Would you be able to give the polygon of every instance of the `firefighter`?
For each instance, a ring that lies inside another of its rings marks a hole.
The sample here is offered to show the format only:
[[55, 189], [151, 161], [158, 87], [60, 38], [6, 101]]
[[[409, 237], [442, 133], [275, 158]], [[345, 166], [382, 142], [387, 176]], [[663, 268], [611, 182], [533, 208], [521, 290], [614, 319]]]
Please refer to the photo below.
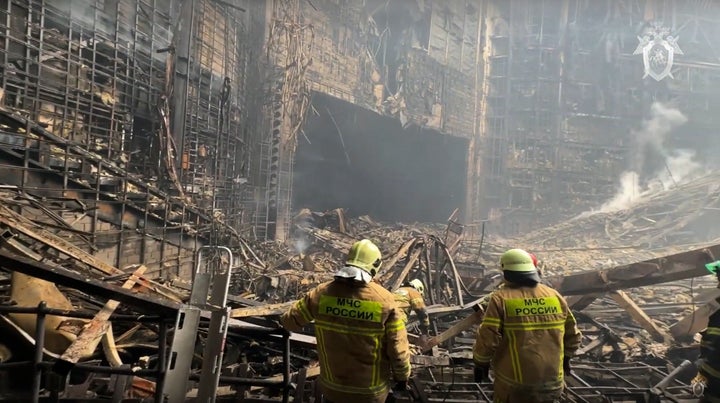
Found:
[[570, 359], [581, 343], [581, 334], [564, 298], [555, 290], [540, 283], [540, 278], [530, 253], [520, 249], [512, 249], [505, 252], [500, 259], [505, 284], [491, 294], [483, 321], [478, 330], [473, 351], [475, 367], [475, 382], [487, 380], [491, 364], [494, 371], [494, 401], [510, 403], [521, 402], [553, 402], [559, 399], [564, 385], [564, 371], [570, 371]]
[[[539, 266], [539, 262], [535, 254], [529, 252], [533, 264], [537, 270], [537, 273], [540, 278], [542, 278], [542, 272]], [[488, 294], [483, 297], [479, 302], [480, 305], [483, 310], [486, 311], [490, 298], [493, 294]], [[496, 290], [502, 288], [505, 283], [503, 282], [497, 285]]]
[[[698, 374], [691, 382], [693, 393], [698, 397], [702, 397], [701, 402], [711, 403], [720, 402], [720, 310], [717, 310], [709, 316], [707, 328], [701, 332], [700, 357]], [[706, 265], [707, 269], [719, 279], [718, 288], [720, 288], [720, 260]]]
[[370, 241], [365, 239], [355, 243], [348, 252], [345, 266], [336, 272], [333, 280], [320, 285], [294, 304], [281, 318], [282, 325], [289, 331], [298, 331], [305, 325], [314, 320], [320, 366], [320, 385], [326, 401], [339, 403], [350, 402], [384, 402], [389, 393], [389, 382], [392, 376], [395, 382], [394, 391], [405, 391], [410, 373], [409, 348], [402, 312], [397, 308], [392, 294], [373, 280], [382, 263], [380, 249]]
[[406, 324], [411, 311], [415, 312], [420, 322], [419, 328], [422, 335], [428, 335], [430, 323], [426, 307], [424, 301], [424, 285], [422, 281], [418, 279], [414, 279], [404, 285], [394, 292], [394, 298], [398, 306], [403, 312], [405, 315], [404, 319]]

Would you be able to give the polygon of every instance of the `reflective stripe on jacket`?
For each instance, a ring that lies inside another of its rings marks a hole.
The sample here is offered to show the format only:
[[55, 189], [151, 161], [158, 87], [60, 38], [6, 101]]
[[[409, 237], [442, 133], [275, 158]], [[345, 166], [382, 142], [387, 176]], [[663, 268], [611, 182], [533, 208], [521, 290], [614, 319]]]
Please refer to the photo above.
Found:
[[563, 387], [563, 356], [572, 356], [581, 343], [581, 333], [577, 328], [575, 319], [563, 297], [555, 290], [539, 283], [535, 287], [521, 286], [506, 282], [506, 286], [492, 292], [483, 321], [478, 330], [473, 352], [475, 364], [486, 365], [492, 363], [497, 382], [539, 390], [551, 390]]
[[411, 373], [407, 335], [401, 313], [396, 307], [392, 294], [377, 283], [371, 282], [367, 284], [340, 279], [319, 285], [297, 302], [280, 319], [286, 330], [297, 331], [310, 322], [315, 320], [315, 332], [321, 369], [320, 382], [324, 393], [329, 400], [338, 402], [356, 400], [360, 394], [368, 399], [383, 398], [388, 393], [391, 374], [395, 381], [406, 381]]
[[423, 297], [414, 287], [402, 287], [394, 292], [394, 299], [398, 306], [403, 312], [405, 315], [405, 322], [412, 311], [415, 311], [420, 321], [423, 326], [429, 327], [430, 323]]

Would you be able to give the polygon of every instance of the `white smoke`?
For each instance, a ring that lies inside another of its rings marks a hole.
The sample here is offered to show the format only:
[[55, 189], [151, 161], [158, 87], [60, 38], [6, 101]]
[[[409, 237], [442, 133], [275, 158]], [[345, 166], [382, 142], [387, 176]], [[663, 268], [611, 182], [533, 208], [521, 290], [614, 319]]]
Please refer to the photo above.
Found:
[[304, 237], [300, 238], [295, 238], [293, 241], [293, 246], [295, 250], [298, 254], [304, 254], [307, 250], [309, 248], [310, 244], [309, 240]]
[[619, 211], [624, 209], [631, 205], [639, 199], [641, 194], [641, 190], [639, 184], [639, 177], [637, 173], [633, 171], [626, 171], [621, 174], [620, 181], [620, 187], [618, 191], [612, 199], [601, 206], [599, 212], [604, 212]]
[[668, 133], [687, 122], [687, 117], [678, 109], [666, 106], [659, 102], [655, 102], [651, 105], [650, 112], [650, 119], [643, 122], [643, 128], [634, 134], [640, 150], [649, 145], [661, 152], [665, 149], [664, 144]]
[[[632, 162], [632, 169], [622, 173], [620, 177], [620, 186], [615, 196], [601, 206], [598, 212], [613, 212], [627, 209], [645, 197], [656, 192], [670, 189], [674, 186], [693, 177], [702, 168], [701, 164], [694, 160], [695, 151], [685, 149], [667, 150], [666, 145], [667, 135], [674, 129], [687, 122], [687, 117], [678, 109], [666, 106], [656, 101], [651, 106], [649, 119], [643, 122], [642, 129], [634, 133], [636, 142], [635, 154], [636, 158]], [[654, 163], [662, 168], [655, 168], [653, 172], [647, 172], [647, 163]], [[659, 156], [663, 161], [653, 161]]]

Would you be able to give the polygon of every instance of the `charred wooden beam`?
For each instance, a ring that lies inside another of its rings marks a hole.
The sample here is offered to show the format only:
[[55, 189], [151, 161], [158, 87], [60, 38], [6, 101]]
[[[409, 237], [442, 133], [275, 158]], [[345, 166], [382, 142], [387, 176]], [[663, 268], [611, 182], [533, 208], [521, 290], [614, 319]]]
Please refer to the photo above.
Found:
[[399, 259], [406, 255], [410, 249], [413, 245], [415, 241], [414, 239], [410, 239], [403, 244], [393, 256], [384, 263], [378, 274], [378, 278], [382, 284], [392, 273], [392, 269], [395, 265]]
[[[228, 330], [230, 335], [234, 334], [237, 336], [241, 335], [246, 336], [254, 334], [267, 334], [272, 328], [232, 318], [228, 320]], [[315, 337], [310, 335], [299, 333], [291, 332], [290, 337], [291, 343], [313, 348], [318, 344]], [[278, 329], [272, 337], [278, 340], [282, 337]], [[209, 318], [209, 313], [203, 312], [200, 317]]]
[[607, 334], [601, 334], [600, 336], [578, 349], [575, 354], [577, 356], [582, 356], [588, 353], [600, 348], [607, 343]]
[[71, 288], [81, 290], [85, 293], [118, 301], [132, 306], [139, 312], [162, 315], [176, 315], [181, 305], [171, 301], [142, 294], [99, 280], [80, 275], [72, 271], [59, 267], [52, 266], [34, 261], [30, 259], [18, 256], [6, 251], [0, 250], [0, 268], [9, 272], [15, 271]]
[[423, 249], [419, 247], [410, 255], [406, 264], [402, 270], [396, 278], [389, 289], [392, 291], [398, 290], [407, 276], [407, 275], [414, 266], [423, 250]]
[[[110, 317], [120, 304], [117, 300], [109, 300], [90, 322], [84, 328], [77, 338], [65, 351], [56, 363], [56, 369], [59, 369], [61, 373], [68, 373], [72, 368], [83, 356], [87, 351], [89, 346], [97, 346], [103, 335], [107, 333], [110, 328]], [[126, 280], [122, 287], [124, 289], [132, 289], [140, 276], [146, 271], [146, 266], [141, 266], [132, 273], [130, 278]]]
[[550, 284], [564, 295], [584, 295], [658, 284], [701, 276], [709, 274], [703, 264], [717, 260], [720, 255], [720, 245], [715, 245], [704, 248], [680, 253], [664, 257], [647, 260], [642, 262], [624, 265], [611, 268], [565, 276], [554, 276], [547, 279]]
[[669, 341], [671, 338], [669, 334], [655, 323], [624, 291], [616, 290], [609, 294], [618, 304], [620, 306], [628, 312], [631, 317], [647, 331], [648, 331], [655, 341], [661, 342]]
[[[108, 264], [55, 234], [38, 227], [33, 228], [30, 223], [23, 222], [24, 218], [8, 208], [0, 206], [0, 226], [7, 227], [48, 246], [102, 273], [110, 275], [125, 274], [122, 270]], [[182, 299], [171, 289], [154, 281], [143, 278], [139, 278], [138, 283], [149, 289], [158, 293], [172, 300], [178, 302]]]
[[230, 315], [231, 318], [236, 318], [256, 316], [265, 316], [280, 315], [286, 312], [296, 301], [291, 301], [282, 303], [272, 304], [243, 308], [232, 309]]
[[448, 223], [446, 229], [444, 242], [447, 247], [449, 254], [454, 254], [457, 250], [463, 237], [464, 230], [464, 226], [460, 223], [457, 220], [459, 213], [459, 209], [455, 209], [451, 215], [448, 219]]
[[479, 305], [475, 307], [477, 310], [471, 314], [453, 325], [448, 329], [440, 334], [431, 338], [426, 342], [419, 345], [424, 353], [432, 349], [433, 347], [451, 339], [463, 331], [466, 330], [472, 326], [481, 322], [484, 315], [484, 310]]

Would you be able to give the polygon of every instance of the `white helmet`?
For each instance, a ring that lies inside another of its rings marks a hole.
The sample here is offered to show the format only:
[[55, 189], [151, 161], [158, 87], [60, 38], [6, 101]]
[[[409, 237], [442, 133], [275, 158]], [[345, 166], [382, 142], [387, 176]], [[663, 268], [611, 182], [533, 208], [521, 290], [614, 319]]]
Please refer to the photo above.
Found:
[[424, 294], [424, 289], [425, 289], [424, 285], [422, 281], [418, 279], [413, 279], [409, 284], [414, 288], [421, 294]]

